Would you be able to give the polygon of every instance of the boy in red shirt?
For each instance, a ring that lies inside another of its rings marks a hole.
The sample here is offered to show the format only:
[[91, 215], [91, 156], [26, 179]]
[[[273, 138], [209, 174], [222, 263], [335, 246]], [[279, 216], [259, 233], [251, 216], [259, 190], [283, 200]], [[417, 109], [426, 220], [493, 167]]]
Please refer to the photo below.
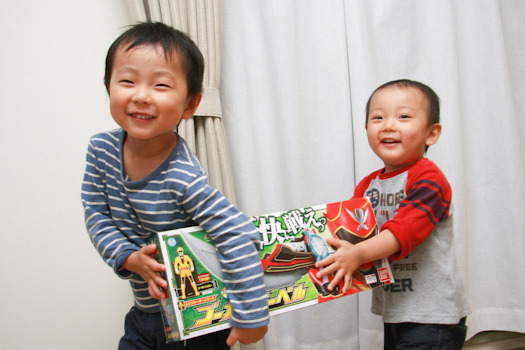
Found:
[[396, 283], [386, 287], [373, 289], [372, 312], [384, 317], [384, 349], [462, 349], [466, 334], [465, 320], [469, 309], [455, 257], [451, 200], [452, 190], [445, 176], [435, 164], [424, 156], [428, 147], [436, 143], [441, 133], [439, 121], [439, 98], [431, 88], [419, 82], [407, 80], [399, 80], [386, 83], [375, 90], [367, 104], [366, 130], [371, 148], [384, 163], [384, 167], [367, 176], [359, 183], [354, 192], [354, 197], [368, 197], [373, 207], [380, 232], [377, 236], [355, 245], [333, 238], [326, 240], [337, 248], [336, 252], [316, 265], [325, 267], [318, 276], [334, 273], [335, 277], [329, 286], [330, 291], [342, 278], [344, 282], [343, 292], [349, 288], [353, 272], [362, 264], [385, 257], [390, 258]]

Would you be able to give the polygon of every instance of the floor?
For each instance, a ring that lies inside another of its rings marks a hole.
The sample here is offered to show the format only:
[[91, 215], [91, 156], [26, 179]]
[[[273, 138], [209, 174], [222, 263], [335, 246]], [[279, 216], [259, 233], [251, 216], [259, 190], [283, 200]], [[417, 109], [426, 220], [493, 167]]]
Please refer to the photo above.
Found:
[[508, 332], [483, 332], [478, 334], [465, 343], [464, 350], [470, 350], [525, 350], [525, 334]]

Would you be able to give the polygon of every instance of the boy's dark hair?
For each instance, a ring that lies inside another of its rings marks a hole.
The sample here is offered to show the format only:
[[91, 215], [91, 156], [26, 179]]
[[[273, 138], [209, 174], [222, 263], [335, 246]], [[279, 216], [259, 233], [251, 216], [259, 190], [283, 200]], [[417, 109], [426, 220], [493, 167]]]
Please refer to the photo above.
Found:
[[175, 53], [179, 54], [185, 72], [189, 96], [197, 95], [202, 92], [202, 88], [204, 69], [204, 59], [197, 45], [190, 39], [188, 35], [163, 23], [157, 22], [146, 22], [137, 24], [132, 26], [117, 38], [109, 48], [106, 58], [104, 82], [107, 88], [109, 87], [115, 54], [120, 47], [125, 46], [125, 51], [142, 46], [156, 46], [161, 48], [167, 61]]
[[428, 102], [429, 126], [440, 122], [440, 100], [437, 94], [428, 86], [420, 82], [406, 79], [401, 79], [388, 82], [378, 87], [370, 96], [366, 105], [366, 117], [365, 126], [367, 126], [368, 121], [368, 117], [371, 99], [377, 91], [387, 87], [395, 85], [404, 88], [412, 87], [417, 89], [421, 91], [425, 96]]

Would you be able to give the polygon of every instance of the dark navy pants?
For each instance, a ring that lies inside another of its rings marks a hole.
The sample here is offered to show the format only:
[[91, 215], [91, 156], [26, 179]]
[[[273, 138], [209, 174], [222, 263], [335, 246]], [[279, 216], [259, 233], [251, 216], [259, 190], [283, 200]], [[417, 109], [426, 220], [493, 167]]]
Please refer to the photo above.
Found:
[[229, 334], [229, 330], [225, 330], [189, 339], [184, 342], [176, 342], [166, 344], [163, 321], [160, 312], [156, 313], [145, 313], [133, 307], [126, 316], [125, 321], [125, 334], [120, 340], [118, 349], [121, 350], [227, 350], [231, 349], [226, 345], [226, 340]]
[[384, 350], [403, 350], [407, 349], [420, 350], [461, 350], [465, 340], [467, 329], [465, 324], [466, 318], [464, 318], [456, 325], [425, 324], [409, 323], [392, 324], [384, 323]]

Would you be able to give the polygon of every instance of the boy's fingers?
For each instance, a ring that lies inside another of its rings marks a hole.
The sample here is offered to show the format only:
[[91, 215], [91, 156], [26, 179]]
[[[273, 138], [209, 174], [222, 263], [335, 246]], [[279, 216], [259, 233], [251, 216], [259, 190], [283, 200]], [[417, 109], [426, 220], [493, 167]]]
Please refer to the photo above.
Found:
[[333, 254], [330, 255], [324, 259], [320, 261], [315, 263], [315, 266], [318, 267], [324, 267], [329, 265], [333, 263], [335, 260], [333, 256]]
[[149, 255], [155, 253], [157, 251], [157, 247], [156, 244], [152, 243], [152, 244], [147, 245], [142, 248], [144, 253]]
[[346, 293], [349, 289], [351, 284], [352, 278], [351, 276], [345, 275], [344, 280], [343, 293]]
[[158, 296], [158, 292], [157, 288], [153, 287], [155, 286], [149, 285], [148, 290], [152, 298], [153, 297], [155, 299], [159, 299]]
[[167, 292], [165, 292], [167, 289], [167, 283], [166, 286], [158, 285], [155, 286], [156, 294], [156, 299], [162, 299], [166, 298], [166, 296]]
[[164, 271], [166, 270], [166, 266], [163, 264], [158, 263], [157, 261], [153, 261], [153, 265], [152, 263], [151, 268], [153, 271], [160, 272]]
[[337, 239], [333, 237], [327, 237], [326, 240], [327, 243], [337, 248], [339, 248], [341, 245], [341, 240]]
[[331, 264], [319, 270], [318, 274], [317, 272], [317, 277], [320, 278], [321, 278], [326, 275], [333, 273], [337, 271], [337, 266], [336, 268], [335, 264]]
[[342, 278], [342, 272], [339, 270], [335, 275], [333, 279], [329, 284], [328, 289], [331, 291], [337, 286], [339, 282]]
[[238, 336], [235, 332], [231, 331], [229, 335], [226, 341], [226, 342], [229, 347], [233, 347], [237, 341], [238, 340]]
[[155, 277], [155, 281], [154, 282], [160, 287], [158, 288], [166, 289], [167, 287], [167, 282], [161, 277], [163, 276], [157, 275], [157, 277]]

